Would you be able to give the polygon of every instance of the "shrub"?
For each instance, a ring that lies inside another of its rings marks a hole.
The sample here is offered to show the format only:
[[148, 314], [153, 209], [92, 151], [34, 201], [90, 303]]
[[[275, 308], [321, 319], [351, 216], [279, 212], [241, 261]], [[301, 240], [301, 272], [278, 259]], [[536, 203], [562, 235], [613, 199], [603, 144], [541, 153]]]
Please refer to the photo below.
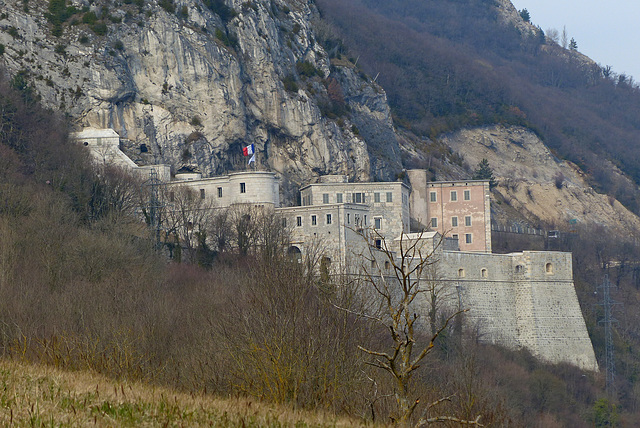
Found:
[[221, 20], [225, 23], [229, 22], [232, 19], [237, 16], [237, 12], [233, 9], [228, 7], [223, 0], [204, 0], [204, 4], [213, 12], [220, 16]]
[[5, 50], [5, 46], [4, 44], [0, 44], [0, 56], [4, 54]]
[[202, 126], [202, 122], [200, 118], [197, 116], [195, 116], [191, 119], [190, 124], [193, 126]]
[[108, 28], [106, 24], [102, 22], [98, 22], [91, 26], [90, 27], [91, 29], [96, 35], [101, 36], [105, 35], [108, 31]]
[[315, 76], [324, 77], [323, 72], [318, 69], [312, 64], [308, 61], [296, 62], [296, 69], [299, 75], [311, 78]]
[[299, 89], [299, 88], [296, 81], [294, 76], [292, 74], [288, 74], [290, 75], [285, 76], [282, 81], [283, 81], [284, 87], [286, 91], [291, 92], [297, 93]]
[[121, 51], [124, 49], [124, 45], [122, 41], [118, 40], [114, 43], [113, 47], [118, 50]]
[[173, 2], [173, 0], [161, 0], [159, 3], [159, 4], [163, 9], [169, 13], [174, 13], [175, 11], [175, 6]]

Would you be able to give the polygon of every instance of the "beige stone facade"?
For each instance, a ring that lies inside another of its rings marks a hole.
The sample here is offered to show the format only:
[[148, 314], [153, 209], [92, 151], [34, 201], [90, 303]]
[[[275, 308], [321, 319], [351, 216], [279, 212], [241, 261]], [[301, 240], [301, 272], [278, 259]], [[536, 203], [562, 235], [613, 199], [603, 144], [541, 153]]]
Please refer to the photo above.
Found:
[[410, 211], [409, 204], [410, 188], [402, 182], [370, 182], [348, 183], [343, 176], [328, 176], [319, 183], [310, 184], [300, 189], [302, 206], [348, 203], [368, 205], [369, 212], [364, 223], [364, 227], [374, 229], [386, 239], [394, 239], [402, 233], [410, 233]]
[[279, 183], [275, 173], [263, 171], [249, 171], [232, 173], [228, 175], [209, 178], [198, 178], [198, 174], [188, 175], [186, 179], [170, 181], [167, 185], [170, 200], [172, 189], [180, 186], [184, 186], [194, 190], [196, 194], [203, 198], [211, 200], [216, 208], [225, 208], [235, 204], [243, 204], [262, 205], [276, 208], [280, 206], [279, 189]]

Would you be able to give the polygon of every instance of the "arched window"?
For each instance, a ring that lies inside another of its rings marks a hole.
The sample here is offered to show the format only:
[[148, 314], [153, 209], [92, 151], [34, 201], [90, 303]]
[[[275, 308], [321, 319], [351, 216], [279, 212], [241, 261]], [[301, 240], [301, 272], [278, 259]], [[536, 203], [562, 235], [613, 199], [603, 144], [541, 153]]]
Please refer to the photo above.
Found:
[[553, 274], [553, 264], [551, 263], [546, 263], [545, 270], [547, 274]]
[[481, 277], [483, 278], [487, 278], [488, 276], [488, 272], [486, 268], [482, 268], [481, 271]]
[[302, 261], [302, 257], [301, 250], [296, 246], [291, 246], [287, 251], [292, 260], [294, 260], [301, 264]]
[[461, 267], [458, 271], [458, 277], [465, 277], [465, 270], [462, 268]]
[[522, 265], [517, 265], [515, 269], [515, 273], [518, 274], [523, 274], [524, 272], [524, 266]]

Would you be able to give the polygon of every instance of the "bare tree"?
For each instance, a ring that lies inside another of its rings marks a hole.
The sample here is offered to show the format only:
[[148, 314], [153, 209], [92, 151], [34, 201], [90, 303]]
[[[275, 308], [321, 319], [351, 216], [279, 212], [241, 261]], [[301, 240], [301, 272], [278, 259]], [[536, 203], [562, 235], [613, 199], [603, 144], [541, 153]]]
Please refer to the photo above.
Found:
[[[449, 317], [422, 343], [419, 322], [421, 310], [418, 303], [421, 295], [429, 291], [427, 271], [435, 266], [437, 262], [436, 251], [442, 241], [437, 242], [434, 249], [433, 241], [420, 234], [412, 237], [402, 234], [397, 244], [396, 252], [376, 230], [371, 230], [367, 237], [363, 232], [361, 236], [368, 242], [382, 242], [382, 245], [368, 244], [368, 253], [362, 266], [362, 279], [365, 284], [381, 302], [381, 312], [359, 314], [384, 326], [389, 333], [391, 340], [391, 350], [379, 350], [358, 346], [361, 350], [373, 358], [367, 363], [388, 372], [393, 380], [397, 411], [397, 423], [402, 426], [408, 426], [421, 399], [410, 397], [410, 382], [414, 373], [434, 348], [435, 341], [448, 326], [453, 318], [466, 310], [459, 310]], [[437, 416], [432, 418], [421, 418], [419, 424], [444, 421], [453, 421], [462, 424], [472, 424], [479, 425], [479, 417], [471, 421], [451, 416]], [[425, 412], [443, 401], [451, 398], [447, 397], [426, 406]]]
[[[201, 197], [192, 189], [186, 186], [170, 188], [169, 195], [163, 208], [164, 212], [163, 221], [168, 237], [173, 238], [175, 244], [180, 248], [185, 248], [187, 251], [187, 260], [191, 262], [195, 261], [195, 249], [199, 246], [206, 244], [206, 237], [209, 223], [215, 206], [211, 200]], [[179, 250], [177, 259], [181, 259], [181, 253]]]
[[568, 34], [566, 30], [566, 26], [563, 26], [563, 29], [561, 35], [560, 42], [561, 46], [565, 49], [567, 48], [569, 43], [569, 39]]
[[559, 32], [556, 28], [548, 28], [546, 32], [547, 37], [552, 41], [557, 44], [558, 44], [560, 39]]

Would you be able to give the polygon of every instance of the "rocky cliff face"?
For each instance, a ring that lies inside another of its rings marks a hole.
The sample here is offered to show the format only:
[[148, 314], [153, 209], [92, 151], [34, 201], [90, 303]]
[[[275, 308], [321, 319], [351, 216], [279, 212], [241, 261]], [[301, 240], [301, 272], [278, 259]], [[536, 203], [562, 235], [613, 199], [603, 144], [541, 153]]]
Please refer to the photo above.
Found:
[[[526, 129], [517, 127], [492, 126], [460, 131], [444, 137], [442, 141], [462, 156], [467, 163], [473, 167], [484, 158], [488, 160], [498, 180], [497, 191], [504, 201], [526, 217], [534, 225], [540, 220], [548, 224], [564, 229], [568, 228], [569, 222], [583, 224], [595, 224], [604, 226], [610, 230], [616, 230], [626, 236], [636, 236], [640, 230], [640, 219], [612, 197], [595, 192], [587, 183], [585, 174], [575, 165], [567, 161], [559, 161], [534, 133]], [[502, 220], [498, 211], [496, 216], [498, 221]], [[498, 204], [493, 205], [500, 211]]]
[[[256, 144], [258, 167], [274, 169], [297, 184], [318, 174], [339, 173], [361, 180], [394, 178], [401, 166], [395, 154], [398, 146], [384, 92], [346, 60], [334, 64], [313, 34], [312, 23], [318, 13], [310, 0], [226, 0], [176, 0], [72, 1], [77, 10], [61, 24], [59, 33], [46, 18], [48, 3], [24, 3], [19, 0], [0, 0], [0, 41], [5, 47], [0, 63], [14, 75], [20, 73], [35, 86], [45, 105], [63, 110], [72, 117], [77, 127], [114, 128], [125, 140], [134, 158], [171, 164], [175, 170], [185, 165], [196, 166], [207, 176], [245, 168], [246, 160], [241, 155], [242, 145]], [[142, 143], [148, 150], [147, 154], [139, 154]]]

